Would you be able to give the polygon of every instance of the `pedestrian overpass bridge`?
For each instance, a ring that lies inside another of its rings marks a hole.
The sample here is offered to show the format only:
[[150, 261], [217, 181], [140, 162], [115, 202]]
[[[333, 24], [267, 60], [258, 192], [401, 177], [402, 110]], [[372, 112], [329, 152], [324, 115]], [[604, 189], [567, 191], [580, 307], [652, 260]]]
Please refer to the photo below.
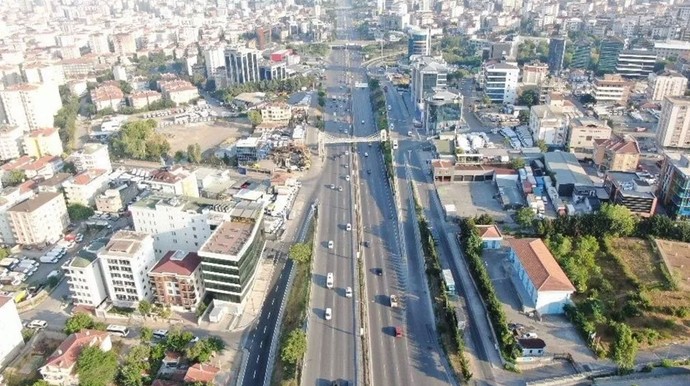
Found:
[[325, 155], [325, 145], [331, 145], [354, 144], [360, 143], [383, 142], [387, 140], [388, 136], [385, 130], [381, 130], [380, 132], [367, 136], [358, 137], [350, 136], [336, 136], [323, 132], [319, 132], [318, 137], [318, 152], [322, 160]]

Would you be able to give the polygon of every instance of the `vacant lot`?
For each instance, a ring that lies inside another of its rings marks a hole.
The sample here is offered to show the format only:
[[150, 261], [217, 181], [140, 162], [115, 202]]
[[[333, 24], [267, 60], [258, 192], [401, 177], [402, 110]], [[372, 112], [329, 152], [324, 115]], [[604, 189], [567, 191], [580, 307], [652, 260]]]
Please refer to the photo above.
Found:
[[681, 242], [662, 240], [656, 240], [656, 244], [662, 259], [675, 279], [678, 285], [678, 289], [686, 292], [690, 292], [690, 244]]
[[612, 244], [617, 255], [621, 258], [623, 262], [640, 281], [648, 286], [663, 286], [665, 280], [660, 268], [660, 258], [653, 253], [647, 240], [635, 238], [621, 238], [612, 240]]
[[155, 129], [166, 137], [171, 146], [171, 153], [180, 150], [186, 151], [188, 145], [198, 143], [203, 151], [214, 148], [222, 143], [229, 138], [239, 138], [247, 135], [251, 133], [251, 126], [246, 119], [238, 119], [240, 120], [227, 122], [225, 121], [191, 123], [183, 125], [174, 125]]
[[455, 205], [456, 212], [457, 216], [461, 218], [477, 216], [483, 214], [487, 214], [500, 223], [506, 222], [513, 223], [508, 212], [504, 211], [498, 201], [495, 197], [498, 192], [493, 182], [462, 182], [460, 183], [441, 184], [437, 185], [437, 190], [440, 198], [443, 205]]

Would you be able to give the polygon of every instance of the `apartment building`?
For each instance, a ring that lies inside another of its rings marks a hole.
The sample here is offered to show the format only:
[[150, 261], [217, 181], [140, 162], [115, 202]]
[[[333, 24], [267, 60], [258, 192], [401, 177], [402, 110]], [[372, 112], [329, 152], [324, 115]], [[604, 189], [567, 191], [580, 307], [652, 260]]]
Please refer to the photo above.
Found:
[[664, 98], [657, 126], [656, 136], [657, 142], [661, 147], [682, 148], [690, 148], [690, 115], [689, 111], [690, 105], [690, 97], [673, 96]]
[[95, 33], [90, 35], [89, 36], [88, 45], [90, 49], [91, 53], [102, 55], [101, 54], [110, 54], [110, 48], [108, 36], [107, 34], [99, 33]]
[[657, 54], [650, 50], [625, 50], [620, 52], [616, 66], [616, 72], [622, 76], [628, 78], [643, 78], [647, 77], [654, 72], [654, 68], [657, 58]]
[[548, 62], [548, 66], [549, 70], [552, 74], [558, 74], [563, 69], [563, 65], [566, 49], [566, 39], [562, 38], [551, 38], [549, 41]]
[[99, 306], [106, 300], [108, 295], [106, 286], [103, 279], [103, 275], [97, 252], [106, 245], [101, 241], [97, 240], [90, 244], [87, 248], [82, 249], [69, 261], [63, 267], [63, 271], [67, 279], [70, 295], [74, 305], [95, 308]]
[[666, 59], [670, 57], [675, 57], [677, 58], [690, 53], [690, 42], [686, 41], [672, 40], [666, 41], [659, 41], [654, 43], [654, 47], [653, 51], [655, 52], [659, 59]]
[[22, 202], [35, 196], [34, 185], [33, 181], [28, 181], [16, 187], [8, 187], [3, 189], [0, 195], [0, 244], [8, 246], [12, 246], [16, 244], [8, 210], [18, 203]]
[[435, 89], [432, 93], [427, 95], [424, 101], [424, 116], [423, 127], [427, 135], [435, 135], [446, 131], [453, 131], [460, 128], [463, 121], [462, 109], [463, 105], [463, 98], [461, 94], [454, 93], [445, 89]]
[[22, 140], [24, 132], [19, 126], [4, 125], [0, 124], [0, 160], [5, 161], [19, 158], [22, 154], [23, 149], [22, 144]]
[[135, 199], [139, 191], [135, 183], [128, 184], [124, 183], [120, 185], [106, 190], [95, 198], [95, 201], [97, 210], [106, 213], [116, 213], [125, 209], [127, 205]]
[[581, 115], [576, 107], [569, 101], [564, 98], [562, 94], [558, 93], [552, 93], [547, 97], [546, 104], [532, 106], [530, 112], [529, 127], [535, 141], [543, 140], [548, 145], [554, 145], [561, 146], [565, 145], [567, 137], [567, 128], [570, 120]]
[[612, 36], [601, 41], [600, 48], [599, 61], [597, 66], [597, 70], [602, 73], [611, 73], [615, 72], [619, 54], [625, 48], [625, 42], [618, 38]]
[[606, 173], [604, 181], [604, 188], [610, 196], [611, 203], [624, 206], [629, 209], [632, 213], [643, 217], [647, 217], [651, 216], [655, 213], [657, 204], [657, 198], [654, 192], [655, 187], [651, 181], [641, 177], [634, 172], [610, 171]]
[[600, 171], [610, 171], [633, 172], [637, 171], [637, 166], [639, 162], [640, 150], [638, 142], [631, 136], [625, 136], [613, 135], [608, 139], [594, 139], [594, 152], [593, 161]]
[[574, 49], [572, 59], [570, 66], [571, 68], [582, 69], [587, 69], [591, 62], [591, 58], [592, 44], [590, 41], [582, 39], [584, 40], [579, 40], [574, 43]]
[[224, 221], [217, 224], [211, 235], [199, 249], [198, 254], [202, 259], [202, 275], [206, 291], [212, 295], [214, 302], [214, 307], [225, 307], [231, 313], [237, 315], [242, 313], [249, 293], [253, 285], [259, 260], [265, 245], [265, 239], [261, 230], [264, 211], [263, 204], [256, 202], [244, 202], [239, 202], [232, 208], [228, 208]]
[[60, 138], [58, 129], [52, 127], [43, 129], [33, 130], [23, 136], [23, 144], [24, 154], [25, 154], [31, 157], [39, 158], [47, 155], [54, 156], [60, 156], [63, 152], [63, 146]]
[[42, 84], [26, 84], [22, 83], [9, 86], [0, 91], [0, 123], [6, 123], [10, 125], [20, 127], [22, 130], [27, 131], [53, 126], [54, 117], [62, 106], [57, 84], [50, 83]]
[[188, 170], [180, 166], [175, 166], [170, 168], [165, 168], [156, 170], [151, 173], [151, 178], [145, 182], [151, 187], [151, 190], [159, 193], [177, 196], [199, 197], [198, 183], [194, 174]]
[[225, 65], [227, 73], [227, 77], [230, 84], [241, 84], [249, 82], [255, 82], [260, 80], [259, 75], [259, 60], [263, 57], [260, 51], [253, 49], [241, 47], [232, 47], [225, 50]]
[[163, 257], [149, 273], [149, 276], [154, 293], [156, 303], [170, 306], [174, 309], [190, 311], [195, 311], [196, 307], [203, 298], [205, 290], [201, 276], [201, 259], [195, 252], [179, 251], [169, 251]]
[[114, 111], [119, 111], [123, 104], [124, 100], [124, 94], [119, 87], [112, 84], [105, 84], [90, 91], [90, 96], [91, 100], [95, 107], [97, 112], [108, 108]]
[[414, 55], [426, 56], [430, 56], [431, 44], [431, 31], [428, 29], [414, 28], [410, 28], [408, 35], [408, 53], [407, 57], [409, 58]]
[[547, 65], [537, 61], [524, 65], [522, 71], [522, 85], [533, 85], [535, 86], [541, 84], [544, 79], [548, 76], [549, 70], [548, 65]]
[[46, 62], [33, 62], [22, 65], [22, 73], [27, 83], [32, 84], [51, 83], [49, 84], [63, 85], [66, 83], [66, 79], [64, 69], [62, 65], [58, 63]]
[[570, 152], [575, 154], [579, 158], [586, 158], [591, 159], [594, 154], [594, 143], [598, 140], [608, 140], [612, 134], [612, 129], [603, 122], [591, 117], [579, 117], [571, 120], [568, 126], [568, 140], [567, 144]]
[[152, 300], [153, 293], [147, 273], [156, 263], [156, 259], [153, 246], [153, 237], [146, 233], [122, 230], [115, 233], [103, 249], [98, 252], [98, 258], [109, 298], [114, 306], [135, 308], [140, 300]]
[[90, 169], [76, 175], [65, 182], [63, 186], [65, 192], [66, 200], [68, 205], [77, 204], [92, 207], [95, 205], [95, 200], [96, 196], [105, 190], [108, 186], [108, 173], [102, 169]]
[[262, 119], [262, 122], [288, 122], [292, 117], [292, 110], [291, 106], [286, 103], [269, 103], [261, 107], [260, 111]]
[[112, 344], [110, 336], [107, 332], [94, 330], [85, 330], [71, 335], [66, 338], [46, 361], [46, 364], [38, 369], [44, 381], [51, 385], [70, 386], [76, 386], [80, 384], [77, 369], [77, 363], [79, 355], [84, 348], [89, 347], [97, 347], [102, 351], [106, 352], [112, 350]]
[[177, 104], [181, 104], [188, 103], [195, 99], [199, 98], [199, 93], [197, 87], [185, 80], [172, 80], [168, 81], [159, 82], [159, 86], [161, 90], [163, 97], [176, 103]]
[[122, 56], [128, 56], [136, 53], [137, 49], [135, 38], [133, 34], [129, 33], [117, 33], [112, 36], [112, 41], [115, 54]]
[[203, 51], [206, 73], [207, 77], [211, 79], [215, 76], [217, 72], [225, 71], [225, 56], [224, 54], [225, 50], [225, 46], [215, 46], [207, 49]]
[[285, 62], [273, 62], [267, 61], [260, 64], [259, 69], [259, 78], [262, 80], [269, 80], [267, 81], [276, 80], [281, 80], [287, 78], [287, 68]]
[[426, 97], [434, 92], [434, 89], [442, 89], [447, 88], [447, 78], [449, 70], [447, 64], [441, 59], [429, 57], [418, 56], [414, 56], [410, 59], [411, 63], [411, 80], [410, 87], [415, 109], [415, 116], [418, 117], [423, 108], [423, 104]]
[[626, 105], [627, 103], [630, 92], [630, 83], [617, 74], [608, 74], [601, 78], [596, 78], [593, 84], [593, 88], [592, 95], [596, 98], [597, 103]]
[[23, 326], [20, 318], [13, 298], [9, 296], [0, 295], [0, 325], [3, 329], [2, 339], [0, 339], [0, 366], [6, 366], [23, 347], [24, 343], [22, 332]]
[[128, 105], [135, 109], [142, 109], [147, 108], [154, 102], [160, 101], [162, 98], [162, 94], [156, 91], [152, 90], [140, 90], [131, 92], [127, 97]]
[[108, 146], [104, 144], [94, 143], [86, 143], [81, 147], [83, 148], [71, 154], [70, 159], [74, 164], [78, 172], [81, 172], [90, 169], [102, 169], [111, 172], [112, 170], [112, 165], [109, 156]]
[[663, 101], [666, 96], [683, 96], [687, 89], [688, 79], [679, 73], [671, 71], [666, 71], [658, 75], [654, 74], [649, 74], [648, 85], [648, 99], [652, 101]]
[[494, 103], [505, 104], [514, 104], [517, 98], [517, 87], [520, 71], [516, 63], [508, 62], [496, 63], [498, 62], [488, 62], [483, 67], [480, 83], [484, 90], [485, 95]]
[[16, 244], [28, 245], [51, 244], [61, 239], [65, 229], [69, 222], [66, 205], [62, 193], [56, 192], [41, 192], [32, 198], [15, 205], [7, 210], [12, 231]]

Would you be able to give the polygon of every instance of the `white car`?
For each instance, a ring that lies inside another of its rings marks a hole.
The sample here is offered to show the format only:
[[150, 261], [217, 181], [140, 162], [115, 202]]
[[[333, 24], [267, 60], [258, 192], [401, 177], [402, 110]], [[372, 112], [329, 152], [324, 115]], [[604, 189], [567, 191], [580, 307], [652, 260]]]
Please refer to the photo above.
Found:
[[26, 325], [27, 328], [34, 329], [43, 329], [47, 327], [47, 322], [43, 320], [40, 320], [37, 319], [33, 320]]
[[329, 240], [328, 243], [328, 249], [333, 249], [333, 245], [334, 245], [332, 240]]
[[327, 274], [326, 283], [327, 288], [332, 289], [334, 284], [334, 277], [332, 272], [330, 272]]
[[325, 316], [325, 320], [331, 320], [332, 318], [332, 312], [331, 308], [326, 308], [324, 318]]
[[351, 231], [352, 228], [350, 223], [347, 223], [346, 225], [346, 229], [347, 231]]
[[350, 181], [350, 176], [348, 175], [346, 175], [345, 178], [346, 181]]
[[368, 152], [366, 152], [364, 153], [365, 157], [368, 157]]
[[351, 287], [347, 287], [346, 290], [345, 296], [348, 298], [352, 298], [353, 294], [352, 288]]

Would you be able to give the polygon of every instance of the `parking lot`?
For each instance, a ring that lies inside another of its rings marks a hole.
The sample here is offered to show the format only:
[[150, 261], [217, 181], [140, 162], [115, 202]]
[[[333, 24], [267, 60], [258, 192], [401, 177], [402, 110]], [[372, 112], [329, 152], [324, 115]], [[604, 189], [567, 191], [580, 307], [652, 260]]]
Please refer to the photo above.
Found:
[[443, 206], [451, 205], [455, 205], [456, 216], [463, 218], [477, 216], [483, 214], [487, 214], [494, 218], [498, 223], [513, 223], [509, 213], [503, 210], [499, 202], [495, 197], [498, 192], [493, 182], [470, 182], [466, 183], [454, 183], [438, 185], [437, 190]]
[[[539, 320], [523, 312], [522, 304], [518, 295], [518, 291], [512, 281], [513, 270], [508, 262], [508, 249], [504, 248], [500, 250], [485, 250], [483, 255], [488, 271], [496, 290], [497, 295], [503, 306], [508, 322], [518, 325], [520, 334], [533, 333], [545, 341], [547, 355], [560, 354], [570, 354], [575, 362], [582, 364], [592, 363], [596, 360], [591, 351], [573, 326], [564, 316], [546, 315]], [[575, 372], [570, 366], [563, 366], [563, 371], [568, 371], [559, 375], [564, 375]], [[531, 370], [537, 374], [537, 370]], [[559, 374], [550, 374], [554, 376]]]

